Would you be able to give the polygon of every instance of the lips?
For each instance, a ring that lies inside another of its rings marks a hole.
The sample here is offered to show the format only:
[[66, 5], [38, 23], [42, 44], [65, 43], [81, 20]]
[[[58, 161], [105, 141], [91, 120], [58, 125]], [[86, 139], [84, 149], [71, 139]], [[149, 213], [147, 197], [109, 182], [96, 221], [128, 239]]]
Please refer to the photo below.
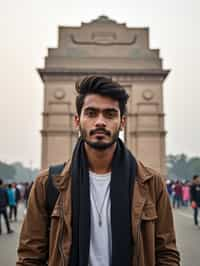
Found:
[[103, 135], [110, 136], [110, 132], [103, 129], [94, 129], [96, 130], [91, 130], [90, 134], [91, 136], [94, 135], [101, 135], [102, 136]]
[[106, 132], [104, 131], [97, 131], [93, 134], [98, 135], [96, 134], [100, 134], [103, 135], [101, 134], [106, 135]]
[[107, 135], [106, 136], [105, 132], [95, 132], [95, 134], [93, 136], [98, 139], [104, 139]]

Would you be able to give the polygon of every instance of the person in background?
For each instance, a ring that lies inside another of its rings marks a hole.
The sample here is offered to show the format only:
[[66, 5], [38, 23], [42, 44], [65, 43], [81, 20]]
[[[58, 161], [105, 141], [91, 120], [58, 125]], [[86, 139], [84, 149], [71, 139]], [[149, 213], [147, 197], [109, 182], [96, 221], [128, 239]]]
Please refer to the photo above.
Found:
[[29, 193], [29, 183], [27, 182], [25, 183], [24, 184], [24, 193], [23, 197], [25, 205], [25, 208], [27, 208], [28, 199]]
[[173, 208], [177, 207], [178, 208], [182, 207], [181, 206], [182, 198], [182, 185], [180, 181], [178, 180], [177, 180], [174, 186], [174, 194], [175, 192], [173, 199]]
[[173, 185], [172, 181], [168, 179], [167, 181], [166, 179], [166, 184], [167, 190], [170, 200], [171, 204], [172, 203], [173, 195], [172, 197], [173, 191], [172, 185]]
[[191, 201], [191, 207], [192, 207], [194, 211], [193, 210], [194, 224], [195, 226], [199, 227], [198, 214], [198, 210], [200, 206], [200, 177], [198, 175], [194, 175], [192, 180], [191, 191], [190, 189]]
[[8, 198], [9, 214], [9, 219], [11, 222], [13, 217], [13, 221], [15, 216], [16, 218], [16, 203], [15, 192], [13, 188], [12, 189], [12, 184], [9, 184], [7, 190]]
[[14, 220], [17, 221], [18, 209], [18, 204], [21, 198], [21, 196], [19, 188], [18, 188], [16, 183], [13, 183], [12, 185], [12, 189], [14, 193], [14, 196], [16, 204], [14, 210]]
[[190, 199], [190, 189], [189, 182], [187, 181], [185, 181], [182, 187], [182, 195], [183, 205], [184, 207], [188, 207]]
[[4, 218], [7, 230], [8, 235], [9, 234], [14, 232], [13, 231], [11, 228], [10, 225], [8, 218], [7, 212], [8, 200], [8, 196], [6, 188], [3, 187], [3, 181], [4, 180], [0, 179], [0, 234], [2, 234], [2, 233], [1, 216], [5, 217]]
[[25, 206], [27, 209], [28, 200], [30, 193], [33, 183], [32, 181], [30, 184], [27, 182], [25, 183], [24, 196]]

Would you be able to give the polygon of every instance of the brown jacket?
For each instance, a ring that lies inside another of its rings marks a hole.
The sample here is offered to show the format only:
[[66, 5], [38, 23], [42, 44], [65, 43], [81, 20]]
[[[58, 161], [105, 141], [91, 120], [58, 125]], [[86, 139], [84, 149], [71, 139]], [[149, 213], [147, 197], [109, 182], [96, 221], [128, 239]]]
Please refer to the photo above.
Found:
[[[65, 167], [62, 173], [58, 176], [54, 176], [54, 181], [60, 193], [51, 216], [51, 229], [48, 233], [48, 216], [45, 207], [45, 186], [48, 176], [48, 170], [44, 171], [37, 177], [30, 195], [27, 214], [24, 221], [21, 232], [18, 251], [18, 257], [17, 266], [29, 266], [44, 265], [49, 252], [49, 266], [67, 266], [68, 264], [72, 239], [71, 220], [71, 178], [69, 174], [69, 162]], [[165, 185], [161, 177], [151, 169], [147, 168], [138, 161], [138, 174], [134, 187], [132, 213], [132, 235], [135, 243], [133, 261], [132, 266], [176, 266], [180, 265], [180, 258], [176, 246], [172, 212]]]

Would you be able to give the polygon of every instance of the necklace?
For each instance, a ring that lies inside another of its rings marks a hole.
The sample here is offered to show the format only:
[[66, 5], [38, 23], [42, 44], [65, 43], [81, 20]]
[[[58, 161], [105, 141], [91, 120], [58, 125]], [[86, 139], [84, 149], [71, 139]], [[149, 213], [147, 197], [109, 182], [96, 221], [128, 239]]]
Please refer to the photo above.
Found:
[[[94, 193], [94, 189], [93, 190], [92, 188], [91, 193], [94, 203], [95, 208], [98, 215], [98, 224], [101, 228], [102, 224], [102, 211], [104, 206], [105, 200], [110, 188], [110, 181], [106, 189], [106, 191], [104, 195], [102, 203], [100, 207], [100, 211], [98, 208], [96, 200]], [[92, 183], [93, 188], [94, 188], [94, 186]]]

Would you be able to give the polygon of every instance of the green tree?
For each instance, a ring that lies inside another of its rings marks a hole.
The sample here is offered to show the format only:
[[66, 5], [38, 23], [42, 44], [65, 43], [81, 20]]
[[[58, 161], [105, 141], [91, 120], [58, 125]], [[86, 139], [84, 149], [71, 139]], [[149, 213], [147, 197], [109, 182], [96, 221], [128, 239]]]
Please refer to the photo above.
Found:
[[15, 177], [14, 177], [17, 183], [18, 182], [29, 182], [33, 181], [36, 176], [38, 173], [38, 169], [31, 169], [27, 167], [24, 167], [22, 163], [18, 162], [13, 163], [12, 165], [15, 169], [16, 170]]
[[192, 177], [194, 175], [199, 175], [200, 173], [200, 158], [198, 157], [195, 157], [191, 158], [188, 162], [188, 166], [190, 170], [190, 177]]
[[178, 154], [180, 155], [168, 155], [167, 158], [167, 163], [168, 177], [174, 179], [185, 179], [183, 180], [190, 179], [195, 174], [199, 175], [200, 173], [200, 158], [198, 157], [196, 157], [188, 158], [187, 155], [183, 154]]
[[14, 179], [16, 172], [15, 167], [12, 166], [0, 161], [0, 177], [5, 181], [3, 182], [7, 182], [14, 181]]

